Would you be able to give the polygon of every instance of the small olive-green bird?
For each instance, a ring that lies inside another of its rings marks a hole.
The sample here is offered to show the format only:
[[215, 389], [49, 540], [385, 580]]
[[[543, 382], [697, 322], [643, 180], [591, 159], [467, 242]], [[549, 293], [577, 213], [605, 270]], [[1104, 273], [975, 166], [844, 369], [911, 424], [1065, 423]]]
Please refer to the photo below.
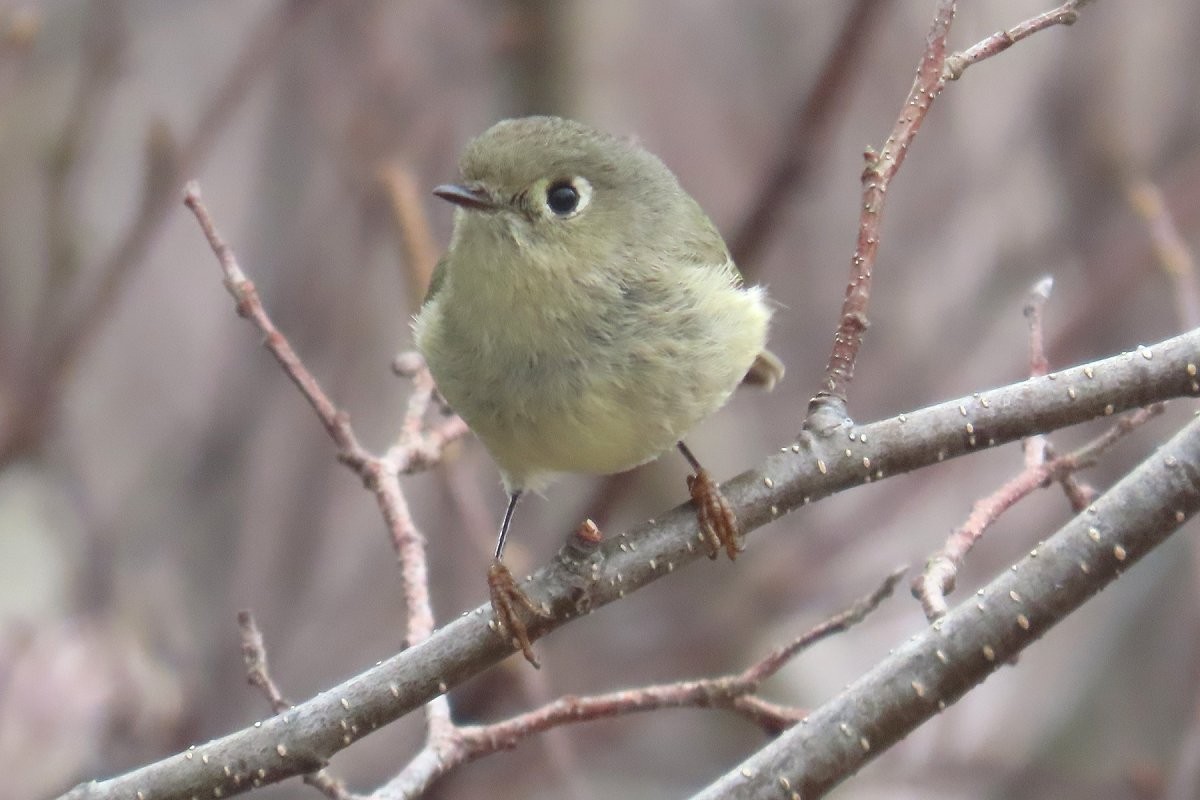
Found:
[[634, 143], [559, 117], [532, 117], [500, 121], [468, 145], [461, 159], [462, 184], [438, 186], [433, 193], [457, 206], [450, 248], [438, 265], [414, 326], [415, 338], [443, 396], [482, 441], [499, 468], [509, 499], [496, 551], [499, 562], [516, 503], [523, 490], [543, 488], [557, 472], [606, 474], [624, 471], [649, 461], [678, 443], [699, 474], [703, 470], [679, 440], [695, 425], [723, 405], [742, 380], [771, 386], [783, 373], [781, 362], [765, 350], [770, 309], [763, 288], [745, 286], [725, 244], [710, 220], [659, 159]]

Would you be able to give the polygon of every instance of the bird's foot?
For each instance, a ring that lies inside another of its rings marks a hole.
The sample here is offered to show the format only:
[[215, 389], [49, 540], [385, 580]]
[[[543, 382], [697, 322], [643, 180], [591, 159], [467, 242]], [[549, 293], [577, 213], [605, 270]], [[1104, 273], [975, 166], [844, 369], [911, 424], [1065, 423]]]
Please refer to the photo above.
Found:
[[707, 472], [701, 468], [687, 478], [691, 498], [697, 509], [697, 518], [702, 535], [710, 548], [709, 557], [715, 559], [723, 547], [730, 559], [734, 560], [743, 547], [740, 526], [732, 507]]
[[534, 654], [527, 626], [521, 615], [522, 610], [536, 617], [549, 618], [550, 614], [547, 609], [533, 602], [519, 586], [511, 572], [500, 560], [496, 558], [488, 569], [488, 582], [490, 597], [498, 633], [512, 641], [513, 645], [519, 648], [527, 661], [537, 669], [541, 666]]

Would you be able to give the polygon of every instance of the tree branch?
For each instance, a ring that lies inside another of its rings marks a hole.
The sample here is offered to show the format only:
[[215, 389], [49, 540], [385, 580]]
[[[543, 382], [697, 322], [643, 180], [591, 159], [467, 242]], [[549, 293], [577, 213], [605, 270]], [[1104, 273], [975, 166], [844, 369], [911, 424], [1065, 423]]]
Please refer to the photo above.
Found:
[[857, 600], [852, 606], [817, 625], [784, 646], [779, 647], [738, 674], [629, 689], [588, 697], [565, 696], [537, 709], [497, 723], [456, 728], [451, 735], [430, 743], [402, 772], [370, 796], [372, 800], [404, 800], [421, 796], [440, 778], [459, 767], [497, 751], [515, 747], [522, 740], [557, 726], [667, 708], [699, 707], [725, 709], [740, 714], [772, 736], [796, 723], [803, 714], [800, 710], [767, 702], [754, 695], [764, 682], [788, 662], [813, 645], [860, 622], [891, 594], [905, 571], [902, 567], [892, 573], [870, 594]]
[[[1199, 330], [1124, 354], [846, 430], [846, 440], [806, 435], [722, 487], [747, 534], [795, 508], [833, 493], [1028, 436], [1175, 397], [1199, 394], [1200, 334]], [[110, 780], [83, 784], [64, 796], [73, 800], [149, 791], [156, 800], [187, 800], [194, 794], [210, 795], [215, 788], [229, 795], [249, 788], [209, 765], [235, 765], [265, 784], [318, 769], [335, 753], [355, 739], [406, 714], [511, 654], [514, 647], [490, 629], [491, 607], [485, 604], [445, 625], [427, 639], [285, 713], [195, 748], [192, 758], [172, 756]], [[552, 620], [530, 620], [530, 634], [535, 638], [668, 574], [705, 554], [699, 542], [694, 509], [687, 503], [585, 552], [574, 539], [563, 548], [554, 563], [538, 571], [524, 589], [552, 610]]]
[[1200, 420], [1194, 420], [1159, 450], [1055, 534], [957, 608], [906, 642], [869, 672], [776, 740], [695, 796], [694, 800], [744, 800], [780, 797], [781, 785], [794, 797], [817, 798], [960, 697], [1014, 657], [1167, 538], [1200, 508]]

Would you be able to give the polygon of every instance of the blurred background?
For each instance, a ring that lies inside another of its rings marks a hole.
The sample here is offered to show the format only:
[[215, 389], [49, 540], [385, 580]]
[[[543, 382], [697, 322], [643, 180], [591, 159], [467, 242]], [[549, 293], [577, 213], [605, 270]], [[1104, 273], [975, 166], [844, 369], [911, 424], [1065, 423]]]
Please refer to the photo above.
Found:
[[[234, 612], [253, 609], [265, 635], [274, 676], [291, 700], [302, 700], [392, 654], [402, 645], [405, 609], [391, 548], [372, 498], [334, 457], [331, 441], [225, 293], [213, 255], [180, 200], [183, 179], [198, 177], [210, 209], [278, 324], [371, 449], [383, 450], [395, 437], [409, 387], [388, 366], [410, 344], [409, 321], [421, 294], [395, 208], [428, 214], [435, 253], [445, 244], [453, 214], [427, 190], [456, 176], [455, 157], [467, 140], [501, 117], [560, 112], [639, 140], [668, 163], [729, 239], [743, 268], [779, 303], [771, 339], [789, 374], [772, 395], [744, 391], [688, 441], [722, 481], [792, 439], [827, 360], [856, 235], [863, 147], [881, 145], [909, 88], [932, 14], [933, 2], [378, 0], [0, 2], [0, 769], [0, 798], [50, 797], [81, 780], [115, 774], [267, 717], [267, 702], [245, 683]], [[1048, 355], [1057, 368], [1162, 339], [1190, 326], [1128, 194], [1138, 180], [1157, 186], [1187, 242], [1196, 245], [1200, 208], [1200, 4], [1165, 0], [1151, 5], [1096, 2], [1073, 28], [1053, 28], [970, 70], [937, 101], [889, 197], [866, 343], [850, 398], [855, 418], [868, 421], [1023, 378], [1029, 368], [1023, 307], [1030, 284], [1048, 273], [1057, 281], [1047, 312]], [[1200, 747], [1200, 558], [1192, 525], [991, 680], [835, 791], [836, 798], [1193, 798]], [[559, 696], [736, 671], [869, 590], [897, 563], [919, 567], [977, 500], [1021, 467], [1013, 445], [843, 493], [759, 530], [737, 563], [703, 561], [539, 642], [540, 673], [515, 657], [450, 694], [458, 721], [490, 721]], [[685, 797], [765, 743], [761, 731], [724, 711], [675, 710], [563, 728], [465, 768], [436, 787], [433, 798]], [[503, 499], [496, 473], [478, 442], [465, 440], [442, 467], [403, 484], [428, 543], [434, 608], [442, 621], [486, 601], [484, 576]], [[671, 454], [620, 479], [568, 478], [522, 505], [507, 557], [519, 574], [547, 561], [586, 513], [611, 533], [685, 500], [685, 463]], [[925, 623], [918, 604], [902, 591], [863, 625], [803, 655], [765, 689], [769, 700], [817, 706]], [[1006, 515], [970, 557], [954, 603], [1070, 517], [1061, 492], [1043, 491]], [[356, 791], [369, 791], [401, 768], [424, 736], [415, 714], [340, 753], [332, 767]], [[958, 49], [1049, 7], [1050, 0], [979, 0], [961, 5], [951, 40]], [[1103, 488], [1150, 452], [1192, 413], [1180, 401], [1086, 475]], [[260, 793], [267, 798], [317, 796], [295, 780]], [[1087, 425], [1052, 437], [1063, 451], [1101, 428]]]

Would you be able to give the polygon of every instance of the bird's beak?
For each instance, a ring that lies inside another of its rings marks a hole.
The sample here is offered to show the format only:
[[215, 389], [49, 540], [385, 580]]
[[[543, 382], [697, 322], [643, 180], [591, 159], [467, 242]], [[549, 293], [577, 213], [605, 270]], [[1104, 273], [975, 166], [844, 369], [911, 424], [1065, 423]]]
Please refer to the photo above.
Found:
[[433, 194], [441, 198], [465, 209], [489, 211], [495, 210], [498, 206], [491, 196], [481, 185], [471, 185], [444, 184], [433, 188]]

